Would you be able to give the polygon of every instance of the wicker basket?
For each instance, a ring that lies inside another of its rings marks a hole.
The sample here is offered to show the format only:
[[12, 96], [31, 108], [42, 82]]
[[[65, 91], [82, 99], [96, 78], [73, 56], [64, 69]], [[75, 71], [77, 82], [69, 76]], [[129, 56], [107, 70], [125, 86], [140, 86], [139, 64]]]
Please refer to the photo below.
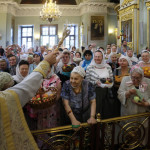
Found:
[[119, 87], [123, 77], [125, 76], [129, 76], [129, 74], [127, 74], [123, 76], [119, 75], [120, 76], [115, 76], [115, 82], [114, 83], [116, 87]]
[[71, 72], [75, 66], [74, 64], [69, 64], [71, 65], [64, 65], [62, 68], [63, 72]]
[[40, 109], [44, 108], [49, 107], [55, 103], [57, 95], [57, 88], [53, 87], [50, 87], [46, 90], [48, 91], [44, 91], [43, 87], [42, 89], [41, 87], [36, 94], [36, 96], [31, 99], [29, 103], [31, 106], [31, 107], [35, 108]]

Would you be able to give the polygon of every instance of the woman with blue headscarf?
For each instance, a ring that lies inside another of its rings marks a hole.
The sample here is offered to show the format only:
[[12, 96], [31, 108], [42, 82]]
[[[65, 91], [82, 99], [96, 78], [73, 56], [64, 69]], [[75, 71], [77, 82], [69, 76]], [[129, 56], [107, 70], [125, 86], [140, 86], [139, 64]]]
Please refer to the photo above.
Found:
[[80, 64], [81, 67], [85, 69], [85, 72], [87, 68], [90, 64], [93, 58], [93, 54], [91, 50], [86, 50], [83, 55], [83, 59], [84, 59]]

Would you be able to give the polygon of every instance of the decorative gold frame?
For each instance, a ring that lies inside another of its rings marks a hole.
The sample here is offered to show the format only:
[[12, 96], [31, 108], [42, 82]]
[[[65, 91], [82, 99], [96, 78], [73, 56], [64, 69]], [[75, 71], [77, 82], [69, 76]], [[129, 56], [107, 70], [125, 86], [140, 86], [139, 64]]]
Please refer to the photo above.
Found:
[[124, 0], [122, 4], [123, 5], [125, 5], [133, 1], [134, 0]]
[[149, 24], [150, 18], [149, 20], [150, 14], [149, 16], [150, 10], [150, 2], [146, 2], [147, 10], [147, 46], [150, 47], [150, 41], [149, 43], [150, 39], [149, 35], [150, 31], [149, 28], [150, 26], [150, 22]]
[[[122, 21], [126, 21], [132, 19], [132, 42], [129, 42], [127, 43], [129, 47], [133, 49], [134, 51], [134, 26], [136, 22], [135, 23], [134, 17], [135, 19], [134, 9], [137, 9], [138, 7], [138, 5], [136, 4], [134, 4], [130, 6], [123, 9], [119, 10], [119, 21], [120, 31], [121, 29], [121, 23]], [[124, 0], [123, 4], [122, 5], [122, 6], [128, 3], [129, 2], [134, 1], [132, 0]], [[120, 40], [120, 47], [121, 45], [121, 38]], [[138, 45], [137, 47], [137, 54], [138, 52]], [[137, 29], [138, 31], [138, 27], [137, 25]], [[138, 41], [137, 42], [138, 44]]]

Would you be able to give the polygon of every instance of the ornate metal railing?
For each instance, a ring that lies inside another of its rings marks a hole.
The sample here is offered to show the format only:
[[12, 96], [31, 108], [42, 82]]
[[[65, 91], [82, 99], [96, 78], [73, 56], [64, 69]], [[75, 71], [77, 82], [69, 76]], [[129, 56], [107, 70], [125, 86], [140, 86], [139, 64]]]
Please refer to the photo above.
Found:
[[92, 126], [91, 126], [86, 123], [81, 124], [81, 128], [77, 131], [73, 131], [72, 127], [71, 125], [42, 130], [34, 131], [32, 131], [33, 137], [34, 135], [36, 142], [37, 140], [38, 145], [41, 150], [45, 149], [54, 150], [125, 150], [136, 149], [134, 148], [145, 146], [145, 148], [140, 148], [143, 150], [146, 148], [148, 149], [146, 150], [150, 150], [150, 113], [145, 113], [141, 114], [133, 115], [101, 120], [100, 118], [100, 114], [97, 115], [97, 124]]

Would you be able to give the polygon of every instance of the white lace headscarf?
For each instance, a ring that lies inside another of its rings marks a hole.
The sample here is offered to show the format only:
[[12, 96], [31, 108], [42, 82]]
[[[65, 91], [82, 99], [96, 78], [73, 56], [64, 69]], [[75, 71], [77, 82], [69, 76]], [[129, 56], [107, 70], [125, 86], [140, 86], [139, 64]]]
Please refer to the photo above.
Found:
[[8, 88], [12, 86], [14, 83], [12, 76], [8, 73], [4, 72], [0, 72], [0, 91], [4, 90], [4, 88], [8, 87]]
[[106, 65], [105, 56], [103, 52], [104, 51], [98, 50], [96, 52], [95, 50], [95, 54], [97, 52], [101, 52], [103, 57], [101, 63], [102, 64], [97, 64], [94, 59], [92, 61], [90, 65], [94, 66], [100, 69], [101, 68], [105, 67]]
[[17, 65], [16, 70], [16, 75], [13, 76], [14, 80], [18, 83], [20, 83], [23, 79], [27, 77], [29, 73], [29, 69], [28, 72], [28, 73], [26, 77], [23, 77], [20, 72], [19, 65]]
[[120, 56], [119, 61], [122, 59], [126, 59], [130, 68], [132, 65], [131, 59], [130, 61], [129, 58], [127, 56], [121, 55], [121, 58]]
[[81, 66], [78, 66], [74, 68], [71, 73], [77, 73], [82, 77], [84, 78], [86, 74], [85, 73], [84, 67], [83, 69]]

